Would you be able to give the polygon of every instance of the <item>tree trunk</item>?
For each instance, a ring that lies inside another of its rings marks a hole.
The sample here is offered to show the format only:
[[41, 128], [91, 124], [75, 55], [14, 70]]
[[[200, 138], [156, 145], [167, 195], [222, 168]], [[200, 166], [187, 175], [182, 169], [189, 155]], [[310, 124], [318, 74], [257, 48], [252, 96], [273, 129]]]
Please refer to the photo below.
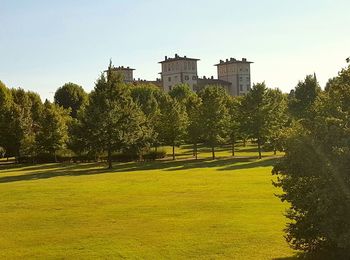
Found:
[[246, 147], [246, 138], [243, 138], [243, 147]]
[[174, 143], [172, 147], [173, 153], [173, 160], [175, 160], [175, 145]]
[[195, 158], [197, 161], [198, 157], [197, 146], [197, 143], [195, 143], [195, 148], [194, 146], [195, 152]]
[[259, 158], [260, 160], [262, 157], [261, 152], [261, 148], [260, 139], [259, 137], [257, 141], [258, 142], [258, 146]]
[[211, 147], [212, 153], [212, 158], [214, 161], [215, 157], [215, 150], [214, 146]]
[[111, 148], [109, 145], [108, 150], [108, 169], [112, 169], [112, 159], [111, 152]]
[[275, 147], [274, 149], [274, 155], [278, 154], [277, 153], [277, 149]]
[[232, 143], [232, 155], [234, 158], [235, 154], [235, 140], [233, 140]]
[[158, 145], [155, 145], [155, 153], [157, 153]]

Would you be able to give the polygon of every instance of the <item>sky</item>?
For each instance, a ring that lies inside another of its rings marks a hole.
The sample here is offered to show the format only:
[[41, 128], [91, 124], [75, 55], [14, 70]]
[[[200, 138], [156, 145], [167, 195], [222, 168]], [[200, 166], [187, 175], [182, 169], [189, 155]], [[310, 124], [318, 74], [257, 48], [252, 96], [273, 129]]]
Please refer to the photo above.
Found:
[[233, 57], [239, 59], [244, 57], [254, 62], [251, 66], [251, 77], [253, 83], [264, 81], [269, 88], [278, 88], [287, 93], [308, 74], [315, 73], [322, 87], [330, 77], [336, 76], [338, 71], [347, 65], [345, 59], [350, 56], [350, 0], [306, 0], [302, 1], [280, 0], [172, 0], [99, 0], [62, 0], [58, 1], [24, 0], [0, 0], [0, 79], [9, 87], [19, 87], [39, 93], [43, 99], [52, 99], [56, 89], [69, 81], [83, 86], [86, 91], [91, 91], [97, 78], [108, 65], [110, 58], [115, 66], [129, 66], [135, 69], [133, 77], [152, 80], [159, 76], [160, 66], [159, 61], [176, 53], [180, 55], [200, 59], [198, 66], [198, 76], [217, 76], [215, 64], [221, 59]]

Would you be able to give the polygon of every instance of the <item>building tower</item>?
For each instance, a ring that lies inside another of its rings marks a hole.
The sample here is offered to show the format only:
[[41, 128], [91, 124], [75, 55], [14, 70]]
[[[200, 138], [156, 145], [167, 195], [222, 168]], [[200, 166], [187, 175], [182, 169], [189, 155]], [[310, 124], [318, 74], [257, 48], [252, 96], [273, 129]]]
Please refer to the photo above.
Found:
[[216, 64], [217, 68], [218, 78], [219, 80], [223, 80], [232, 83], [228, 90], [230, 95], [237, 96], [242, 95], [248, 92], [251, 87], [250, 66], [251, 62], [244, 58], [241, 60], [237, 60], [233, 58], [229, 58], [231, 59], [226, 59], [226, 61], [220, 60], [219, 64]]
[[198, 75], [197, 72], [197, 62], [200, 59], [189, 58], [185, 56], [181, 57], [178, 55], [176, 53], [174, 58], [168, 58], [166, 55], [164, 61], [159, 62], [161, 65], [161, 78], [164, 92], [168, 92], [171, 89], [178, 84], [185, 83], [189, 85], [192, 91], [197, 84]]
[[133, 71], [136, 70], [129, 67], [120, 66], [118, 67], [113, 67], [112, 70], [120, 73], [123, 77], [124, 82], [128, 83], [132, 83], [134, 80], [133, 75]]

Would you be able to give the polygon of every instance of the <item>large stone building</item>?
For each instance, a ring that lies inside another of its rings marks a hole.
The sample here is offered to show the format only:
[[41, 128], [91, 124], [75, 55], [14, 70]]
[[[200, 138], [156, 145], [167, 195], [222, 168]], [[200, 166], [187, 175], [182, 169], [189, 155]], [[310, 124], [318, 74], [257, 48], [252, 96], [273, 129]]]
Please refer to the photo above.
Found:
[[237, 60], [233, 58], [230, 58], [225, 61], [221, 60], [218, 64], [214, 65], [217, 66], [218, 79], [231, 83], [231, 85], [228, 90], [231, 95], [236, 96], [244, 94], [248, 92], [251, 87], [250, 66], [251, 62], [249, 62], [245, 57], [241, 60]]
[[197, 62], [199, 59], [190, 58], [186, 57], [187, 56], [182, 57], [176, 54], [174, 58], [168, 58], [166, 55], [164, 60], [160, 62], [162, 71], [161, 72], [161, 78], [164, 91], [168, 92], [170, 90], [175, 86], [179, 84], [184, 83], [188, 84], [193, 91], [197, 83], [198, 76], [197, 71]]
[[173, 59], [166, 56], [164, 60], [159, 62], [161, 65], [161, 73], [160, 71], [161, 78], [154, 81], [140, 80], [141, 79], [135, 80], [133, 77], [133, 69], [124, 66], [114, 68], [114, 70], [122, 73], [125, 82], [134, 84], [149, 83], [156, 85], [166, 92], [170, 91], [175, 86], [179, 84], [188, 84], [193, 91], [198, 91], [208, 85], [218, 85], [223, 87], [231, 95], [235, 96], [242, 95], [248, 92], [251, 87], [250, 64], [253, 63], [244, 58], [241, 60], [237, 60], [233, 58], [222, 60], [216, 65], [217, 69], [217, 80], [212, 77], [208, 77], [198, 78], [197, 63], [200, 59], [193, 58], [189, 58], [185, 56], [181, 57], [177, 53]]
[[124, 81], [127, 83], [132, 83], [134, 81], [133, 72], [136, 69], [133, 69], [129, 67], [120, 66], [118, 67], [113, 67], [113, 71], [117, 71], [117, 72], [121, 73], [122, 76]]

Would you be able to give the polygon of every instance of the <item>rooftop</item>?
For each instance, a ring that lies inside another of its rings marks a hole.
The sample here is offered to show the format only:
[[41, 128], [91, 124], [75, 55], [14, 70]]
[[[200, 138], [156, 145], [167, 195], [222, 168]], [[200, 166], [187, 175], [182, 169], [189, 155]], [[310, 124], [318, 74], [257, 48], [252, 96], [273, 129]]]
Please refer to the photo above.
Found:
[[190, 60], [199, 61], [200, 59], [191, 58], [184, 56], [182, 57], [177, 54], [176, 53], [174, 58], [168, 58], [166, 55], [164, 61], [160, 61], [159, 63], [163, 63], [168, 62], [180, 60]]
[[242, 58], [242, 60], [238, 60], [234, 58], [229, 58], [231, 59], [226, 59], [226, 61], [222, 60], [221, 59], [219, 63], [214, 65], [215, 66], [223, 65], [226, 64], [241, 63], [254, 63], [250, 61], [246, 61], [248, 60], [246, 58]]
[[116, 70], [136, 70], [132, 68], [131, 69], [128, 65], [128, 67], [120, 66], [118, 67], [114, 67], [111, 69]]

